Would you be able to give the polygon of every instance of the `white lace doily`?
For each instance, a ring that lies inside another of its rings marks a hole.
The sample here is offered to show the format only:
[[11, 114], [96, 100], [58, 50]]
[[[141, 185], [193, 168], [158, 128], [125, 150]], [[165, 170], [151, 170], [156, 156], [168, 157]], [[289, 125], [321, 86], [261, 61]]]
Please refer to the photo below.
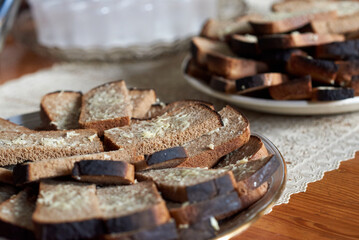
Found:
[[[59, 90], [80, 90], [85, 92], [95, 86], [111, 80], [125, 79], [128, 87], [149, 88], [154, 88], [161, 100], [168, 102], [183, 99], [200, 99], [212, 102], [219, 108], [225, 105], [224, 102], [205, 95], [191, 88], [183, 78], [180, 67], [185, 54], [178, 55], [157, 60], [116, 64], [94, 63], [87, 64], [75, 63], [62, 63], [36, 73], [27, 75], [0, 86], [0, 117], [6, 118], [15, 115], [22, 114], [39, 110], [39, 103], [42, 96], [49, 92]], [[359, 150], [359, 113], [354, 113], [341, 115], [314, 117], [304, 117], [282, 116], [243, 111], [250, 120], [252, 131], [258, 132], [269, 138], [279, 149], [287, 162], [288, 174], [286, 189], [277, 204], [288, 203], [291, 194], [305, 191], [308, 183], [320, 180], [325, 172], [338, 168], [341, 161], [353, 158], [355, 151]]]

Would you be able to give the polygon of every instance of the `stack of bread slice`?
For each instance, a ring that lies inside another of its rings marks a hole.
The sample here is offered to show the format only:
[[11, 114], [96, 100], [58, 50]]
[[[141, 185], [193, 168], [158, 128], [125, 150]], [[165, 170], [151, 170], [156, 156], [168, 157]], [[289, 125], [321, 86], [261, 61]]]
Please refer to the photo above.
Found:
[[301, 1], [291, 0], [275, 3], [270, 14], [260, 16], [251, 14], [242, 17], [229, 22], [210, 19], [204, 25], [200, 35], [192, 39], [191, 48], [191, 57], [185, 69], [185, 73], [206, 84], [214, 90], [230, 94], [236, 94], [278, 100], [294, 100], [327, 101], [339, 100], [359, 96], [359, 62], [359, 2], [347, 0], [341, 1], [331, 0], [321, 1], [307, 0]]
[[42, 126], [44, 130], [31, 130], [5, 120], [0, 120], [0, 237], [15, 239], [181, 239], [189, 238], [202, 239], [214, 238], [220, 230], [221, 221], [249, 207], [263, 196], [270, 186], [271, 177], [278, 167], [278, 159], [269, 154], [260, 138], [251, 136], [248, 119], [231, 105], [217, 111], [212, 104], [197, 100], [184, 100], [166, 104], [158, 102], [154, 89], [127, 89], [125, 81], [115, 81], [95, 88], [84, 94], [70, 91], [60, 91], [46, 94], [41, 101]]

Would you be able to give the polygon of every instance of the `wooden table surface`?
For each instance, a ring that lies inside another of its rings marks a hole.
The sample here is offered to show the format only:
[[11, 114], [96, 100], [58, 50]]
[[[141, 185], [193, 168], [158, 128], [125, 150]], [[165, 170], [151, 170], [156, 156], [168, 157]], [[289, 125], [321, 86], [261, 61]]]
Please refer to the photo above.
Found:
[[[259, 239], [271, 239], [275, 240], [286, 239], [296, 239], [300, 240], [311, 239], [359, 239], [359, 152], [354, 159], [342, 162], [339, 169], [326, 173], [322, 180], [314, 183], [309, 184], [307, 191], [303, 193], [292, 195], [289, 204], [285, 204], [275, 207], [271, 213], [263, 217], [242, 234], [234, 239], [248, 240]], [[0, 54], [0, 84], [10, 80], [52, 65], [54, 61], [39, 56], [16, 43], [8, 39], [5, 49]]]

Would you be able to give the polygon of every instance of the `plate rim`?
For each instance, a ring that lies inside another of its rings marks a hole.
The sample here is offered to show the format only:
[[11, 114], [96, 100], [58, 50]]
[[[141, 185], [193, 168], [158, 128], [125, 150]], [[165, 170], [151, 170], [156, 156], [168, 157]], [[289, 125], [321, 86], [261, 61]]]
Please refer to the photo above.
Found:
[[[238, 226], [234, 226], [223, 232], [218, 233], [212, 240], [220, 240], [229, 239], [233, 237], [238, 235], [244, 231], [255, 222], [269, 210], [273, 207], [280, 197], [285, 189], [287, 177], [287, 168], [285, 160], [281, 153], [275, 145], [267, 138], [261, 134], [255, 132], [251, 132], [251, 135], [257, 136], [262, 140], [269, 152], [273, 154], [277, 159], [280, 163], [280, 167], [284, 169], [281, 177], [280, 175], [280, 182], [279, 187], [273, 196], [266, 202], [262, 205], [258, 204], [253, 207], [258, 209], [254, 214], [250, 214], [248, 218]], [[40, 121], [40, 112], [38, 111], [13, 116], [8, 118], [8, 120], [14, 123], [27, 127], [34, 129], [35, 124], [33, 124], [33, 121]], [[253, 204], [260, 203], [261, 199], [259, 201]], [[40, 127], [41, 122], [39, 122]], [[270, 191], [268, 190], [266, 194]], [[271, 179], [272, 181], [273, 175]], [[238, 214], [242, 212], [236, 213]]]
[[191, 58], [190, 54], [183, 59], [181, 68], [183, 75], [186, 80], [192, 87], [205, 94], [222, 100], [230, 102], [238, 106], [251, 110], [269, 113], [291, 115], [319, 115], [338, 114], [359, 111], [359, 96], [347, 99], [335, 101], [312, 102], [305, 100], [283, 100], [263, 99], [220, 92], [211, 88], [200, 80], [186, 74], [186, 67]]

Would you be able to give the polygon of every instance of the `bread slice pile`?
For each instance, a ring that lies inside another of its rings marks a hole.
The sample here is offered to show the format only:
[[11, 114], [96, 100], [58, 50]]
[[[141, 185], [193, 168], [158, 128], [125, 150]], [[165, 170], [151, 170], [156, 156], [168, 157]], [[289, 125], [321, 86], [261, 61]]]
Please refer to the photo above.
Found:
[[[198, 239], [214, 238], [220, 230], [221, 221], [247, 208], [261, 198], [270, 186], [271, 177], [278, 167], [278, 159], [269, 154], [260, 138], [251, 136], [248, 119], [233, 107], [227, 106], [217, 112], [212, 104], [197, 100], [186, 100], [165, 104], [157, 102], [154, 90], [127, 89], [124, 81], [116, 81], [97, 87], [84, 94], [70, 91], [59, 91], [45, 95], [41, 102], [44, 130], [31, 130], [4, 120], [0, 121], [0, 215], [0, 237], [15, 239], [181, 239], [189, 238]], [[249, 64], [258, 64], [253, 60]]]
[[231, 21], [222, 21], [211, 19], [206, 22], [199, 36], [192, 38], [191, 51], [192, 56], [185, 69], [185, 73], [206, 84], [213, 89], [224, 93], [245, 95], [247, 96], [279, 100], [333, 101], [359, 96], [359, 63], [359, 1], [341, 1], [331, 0], [321, 1], [307, 0], [303, 1], [291, 0], [275, 3], [272, 7], [272, 13], [263, 16], [250, 14]]

